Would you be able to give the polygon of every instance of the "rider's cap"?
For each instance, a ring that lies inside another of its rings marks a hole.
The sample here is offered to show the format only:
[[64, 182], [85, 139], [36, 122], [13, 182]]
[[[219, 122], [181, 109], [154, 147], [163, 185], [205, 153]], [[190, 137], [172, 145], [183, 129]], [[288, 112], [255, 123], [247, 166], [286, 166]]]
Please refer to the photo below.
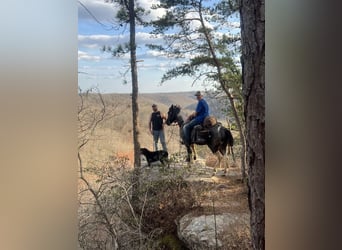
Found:
[[197, 91], [195, 94], [195, 96], [202, 96], [201, 91]]
[[152, 107], [157, 107], [157, 105], [156, 104], [152, 104]]

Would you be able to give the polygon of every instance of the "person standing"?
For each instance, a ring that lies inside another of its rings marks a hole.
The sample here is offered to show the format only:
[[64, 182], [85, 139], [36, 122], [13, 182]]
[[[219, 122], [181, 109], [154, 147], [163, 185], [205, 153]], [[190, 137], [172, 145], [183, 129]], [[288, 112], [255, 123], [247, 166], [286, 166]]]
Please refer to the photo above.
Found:
[[161, 144], [164, 151], [167, 151], [167, 149], [165, 141], [164, 126], [164, 122], [166, 118], [165, 114], [161, 114], [156, 104], [153, 104], [152, 107], [153, 112], [152, 113], [149, 122], [149, 127], [150, 131], [153, 136], [154, 146], [154, 150], [157, 151], [158, 149], [158, 140], [160, 139]]
[[199, 124], [202, 124], [204, 120], [208, 115], [209, 117], [209, 107], [201, 92], [197, 91], [195, 95], [198, 101], [196, 109], [188, 118], [189, 122], [184, 125], [183, 129], [185, 136], [185, 143], [188, 145], [192, 144], [191, 143], [190, 138], [193, 127]]

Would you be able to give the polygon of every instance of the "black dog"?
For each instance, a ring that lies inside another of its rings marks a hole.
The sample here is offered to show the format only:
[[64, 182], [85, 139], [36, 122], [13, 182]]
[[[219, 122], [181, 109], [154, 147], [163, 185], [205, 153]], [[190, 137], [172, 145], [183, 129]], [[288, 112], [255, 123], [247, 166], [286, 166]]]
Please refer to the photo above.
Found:
[[148, 166], [150, 166], [152, 162], [156, 162], [159, 161], [163, 164], [161, 165], [165, 165], [166, 162], [167, 164], [168, 158], [168, 152], [163, 150], [153, 151], [149, 151], [149, 150], [145, 148], [141, 148], [139, 152], [145, 156], [148, 163]]

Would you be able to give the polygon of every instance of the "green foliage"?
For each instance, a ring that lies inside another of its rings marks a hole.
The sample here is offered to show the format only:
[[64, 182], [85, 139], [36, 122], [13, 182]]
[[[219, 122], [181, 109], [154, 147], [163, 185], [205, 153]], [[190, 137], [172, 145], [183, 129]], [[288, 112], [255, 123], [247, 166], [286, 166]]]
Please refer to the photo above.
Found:
[[[240, 40], [239, 36], [231, 36], [225, 35], [217, 36], [215, 32], [228, 30], [224, 26], [227, 21], [227, 17], [238, 10], [236, 1], [220, 1], [209, 7], [199, 0], [183, 0], [171, 1], [167, 0], [154, 7], [165, 8], [166, 14], [158, 20], [151, 23], [153, 29], [152, 34], [162, 34], [166, 44], [165, 46], [157, 45], [148, 45], [148, 48], [164, 52], [167, 56], [177, 58], [185, 58], [187, 54], [191, 58], [182, 64], [166, 72], [162, 78], [161, 83], [180, 76], [189, 76], [195, 79], [204, 79], [217, 82], [221, 76], [219, 76], [216, 67], [220, 66], [225, 74], [226, 82], [230, 83], [233, 78], [241, 77], [241, 74], [232, 58], [239, 52], [238, 46]], [[215, 53], [215, 58], [212, 53], [212, 48]]]
[[172, 69], [167, 71], [163, 76], [161, 80], [162, 83], [166, 81], [174, 78], [180, 76], [184, 76], [189, 75], [187, 76], [192, 76], [194, 75], [194, 71], [192, 65], [187, 63], [185, 63], [180, 66], [173, 68]]
[[165, 50], [163, 47], [164, 46], [152, 44], [148, 44], [146, 45], [149, 49], [154, 50], [162, 51]]
[[129, 18], [128, 11], [126, 9], [122, 7], [122, 8], [119, 9], [117, 13], [116, 18], [118, 18], [121, 22], [125, 23], [128, 23], [129, 22]]
[[[219, 81], [219, 76], [217, 71], [215, 71], [216, 64], [213, 58], [209, 56], [204, 55], [202, 56], [197, 56], [182, 64], [167, 71], [163, 76], [161, 80], [162, 83], [173, 78], [181, 76], [186, 76], [195, 77], [199, 75], [204, 75], [206, 79], [215, 82]], [[217, 59], [222, 68], [221, 76], [223, 80], [227, 83], [227, 88], [233, 88], [237, 92], [239, 92], [239, 96], [241, 96], [241, 72], [233, 61], [231, 57], [228, 56]]]
[[[130, 20], [129, 11], [129, 1], [127, 0], [111, 0], [107, 2], [111, 2], [115, 4], [116, 4], [118, 10], [115, 17], [119, 20], [119, 26], [124, 30], [125, 30], [127, 23], [128, 25]], [[107, 52], [111, 53], [114, 57], [119, 57], [130, 52], [131, 49], [128, 42], [123, 44], [120, 44], [113, 47], [110, 45], [105, 46], [100, 50], [103, 52]], [[150, 11], [145, 9], [140, 6], [138, 2], [135, 2], [134, 9], [134, 17], [136, 21], [137, 24], [143, 25], [147, 26], [147, 22], [144, 19], [145, 16], [150, 13]]]
[[164, 16], [157, 20], [151, 23], [154, 27], [154, 31], [153, 29], [152, 34], [158, 34], [162, 33], [168, 29], [172, 28], [173, 27], [177, 24], [177, 21], [172, 13], [168, 12], [164, 15]]
[[239, 1], [235, 0], [222, 0], [220, 1], [219, 1], [217, 5], [216, 5], [211, 9], [211, 13], [225, 16], [227, 17], [233, 14], [234, 12], [239, 11]]
[[158, 249], [176, 250], [180, 250], [184, 249], [184, 244], [177, 238], [173, 235], [172, 234], [168, 234], [164, 236], [159, 240]]
[[103, 48], [101, 49], [103, 52], [107, 52], [112, 53], [113, 56], [116, 57], [124, 56], [126, 54], [130, 51], [130, 44], [128, 43], [123, 43], [125, 44], [121, 44], [117, 45], [114, 49], [112, 46], [103, 46]]

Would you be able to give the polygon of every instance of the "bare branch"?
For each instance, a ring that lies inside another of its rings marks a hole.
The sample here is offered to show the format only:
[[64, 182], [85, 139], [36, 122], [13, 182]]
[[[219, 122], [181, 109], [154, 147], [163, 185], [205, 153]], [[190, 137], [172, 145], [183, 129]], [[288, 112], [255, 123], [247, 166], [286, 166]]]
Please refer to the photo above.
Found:
[[78, 2], [86, 11], [92, 18], [106, 30], [109, 30], [107, 31], [115, 29], [113, 26], [110, 27], [106, 25], [97, 19], [93, 13], [80, 1], [78, 0]]

